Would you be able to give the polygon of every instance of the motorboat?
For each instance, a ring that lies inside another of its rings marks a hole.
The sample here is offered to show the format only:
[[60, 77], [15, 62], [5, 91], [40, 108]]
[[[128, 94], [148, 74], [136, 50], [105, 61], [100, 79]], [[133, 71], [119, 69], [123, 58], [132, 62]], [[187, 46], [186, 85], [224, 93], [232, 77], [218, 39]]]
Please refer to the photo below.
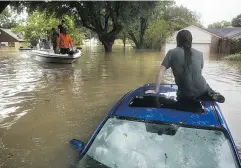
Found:
[[80, 48], [78, 49], [73, 50], [73, 52], [68, 54], [56, 54], [53, 49], [48, 49], [32, 50], [27, 53], [38, 61], [50, 63], [57, 63], [66, 64], [70, 64], [76, 61], [81, 56], [81, 52]]

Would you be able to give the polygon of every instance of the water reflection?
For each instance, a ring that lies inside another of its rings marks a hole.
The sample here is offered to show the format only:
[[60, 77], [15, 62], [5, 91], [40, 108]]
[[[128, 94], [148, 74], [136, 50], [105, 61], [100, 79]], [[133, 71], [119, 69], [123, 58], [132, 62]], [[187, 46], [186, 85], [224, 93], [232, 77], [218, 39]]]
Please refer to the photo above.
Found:
[[36, 84], [38, 80], [41, 75], [41, 71], [38, 70], [37, 67], [32, 65], [32, 63], [27, 60], [17, 53], [11, 52], [4, 52], [0, 59], [1, 68], [0, 69], [0, 95], [1, 99], [0, 104], [0, 128], [5, 127], [9, 128], [15, 121], [25, 114], [26, 114], [25, 110], [22, 110], [20, 104], [28, 100], [32, 98], [24, 95], [27, 92], [29, 92], [35, 89]]
[[[97, 126], [109, 110], [125, 93], [134, 88], [146, 83], [151, 83], [154, 81], [160, 61], [163, 59], [163, 53], [150, 51], [136, 51], [126, 47], [125, 51], [120, 47], [115, 47], [112, 54], [105, 54], [102, 47], [96, 47], [92, 46], [91, 48], [84, 48], [82, 57], [73, 65], [66, 65], [44, 64], [33, 60], [23, 53], [15, 52], [9, 52], [0, 53], [0, 148], [0, 167], [68, 167], [75, 158], [77, 154], [69, 146], [68, 141], [72, 138], [78, 138], [86, 142]], [[224, 94], [227, 100], [221, 107], [236, 141], [239, 146], [241, 146], [241, 136], [237, 128], [240, 128], [240, 111], [241, 99], [239, 99], [241, 90], [240, 77], [241, 64], [237, 63], [234, 64], [220, 61], [219, 57], [211, 56], [205, 62], [204, 75], [212, 87], [216, 90]], [[174, 80], [170, 70], [165, 75], [165, 82], [173, 84]]]

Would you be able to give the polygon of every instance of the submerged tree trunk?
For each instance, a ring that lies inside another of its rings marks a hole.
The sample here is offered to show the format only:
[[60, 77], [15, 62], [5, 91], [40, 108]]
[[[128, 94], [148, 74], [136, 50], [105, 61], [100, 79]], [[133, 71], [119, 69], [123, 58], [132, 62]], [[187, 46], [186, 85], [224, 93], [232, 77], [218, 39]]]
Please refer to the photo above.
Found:
[[105, 52], [112, 52], [112, 47], [116, 38], [116, 36], [117, 32], [115, 31], [113, 31], [109, 33], [103, 33], [103, 32], [98, 34], [99, 38], [99, 39], [102, 43], [104, 46]]
[[107, 41], [101, 43], [104, 45], [105, 52], [112, 52], [112, 48], [113, 44], [112, 42], [105, 42]]
[[140, 19], [140, 30], [139, 37], [140, 35], [139, 49], [144, 49], [145, 45], [145, 42], [144, 37], [147, 27], [147, 20], [142, 17]]
[[125, 49], [126, 43], [126, 36], [125, 32], [123, 32], [123, 36], [122, 39], [124, 47]]
[[130, 32], [128, 33], [132, 41], [135, 43], [136, 49], [144, 49], [145, 47], [145, 41], [143, 37], [142, 40], [137, 40], [133, 32]]

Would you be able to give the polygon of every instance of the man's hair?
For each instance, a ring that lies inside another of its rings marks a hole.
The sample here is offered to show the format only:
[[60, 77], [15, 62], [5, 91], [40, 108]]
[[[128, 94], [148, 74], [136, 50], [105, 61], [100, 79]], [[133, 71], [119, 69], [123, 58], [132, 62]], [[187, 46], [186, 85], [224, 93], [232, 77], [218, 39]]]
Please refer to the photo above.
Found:
[[192, 35], [190, 31], [186, 30], [182, 30], [178, 32], [176, 40], [177, 42], [177, 47], [180, 47], [184, 49], [185, 62], [184, 65], [184, 70], [186, 73], [186, 68], [190, 68], [189, 67], [191, 64], [192, 60], [191, 56], [192, 58], [192, 50], [191, 52], [192, 44]]

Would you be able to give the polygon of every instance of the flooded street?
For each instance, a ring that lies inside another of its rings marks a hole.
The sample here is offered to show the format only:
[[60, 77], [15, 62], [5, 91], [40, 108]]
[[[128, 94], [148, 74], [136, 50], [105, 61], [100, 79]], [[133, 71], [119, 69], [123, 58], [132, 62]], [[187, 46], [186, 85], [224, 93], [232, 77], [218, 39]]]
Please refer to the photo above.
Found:
[[[130, 48], [126, 48], [125, 53], [122, 47], [115, 47], [112, 54], [105, 54], [103, 48], [99, 47], [83, 48], [83, 55], [77, 62], [71, 65], [44, 64], [36, 61], [27, 56], [25, 52], [14, 52], [0, 51], [0, 163], [0, 168], [18, 168], [69, 167], [77, 155], [76, 151], [72, 149], [68, 143], [72, 138], [77, 138], [86, 142], [101, 121], [111, 108], [125, 93], [134, 88], [144, 84], [153, 82], [157, 72], [158, 66], [164, 55], [158, 52], [144, 51], [136, 51]], [[220, 61], [214, 56], [205, 58], [204, 75], [211, 87], [220, 92], [226, 97], [226, 102], [220, 105], [227, 122], [237, 145], [241, 150], [241, 133], [238, 131], [241, 126], [241, 63], [231, 63]], [[166, 82], [170, 83], [174, 82], [173, 77], [170, 72], [165, 75]]]

